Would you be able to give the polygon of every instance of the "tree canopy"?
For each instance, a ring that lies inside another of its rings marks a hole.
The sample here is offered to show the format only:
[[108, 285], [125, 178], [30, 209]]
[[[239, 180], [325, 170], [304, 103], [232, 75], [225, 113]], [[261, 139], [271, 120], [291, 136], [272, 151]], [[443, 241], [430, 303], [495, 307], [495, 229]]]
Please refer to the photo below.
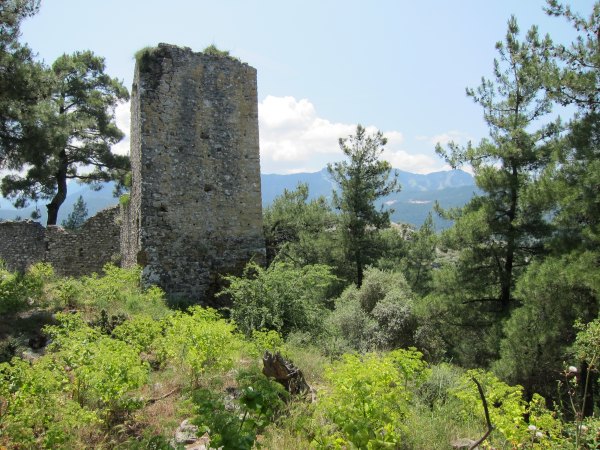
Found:
[[11, 199], [17, 207], [24, 207], [29, 200], [51, 200], [46, 206], [48, 211], [48, 225], [56, 224], [58, 212], [67, 195], [67, 180], [78, 180], [85, 183], [96, 183], [124, 176], [129, 167], [128, 157], [111, 153], [111, 146], [122, 140], [123, 134], [115, 124], [114, 110], [118, 102], [129, 99], [127, 90], [119, 80], [112, 78], [105, 73], [104, 59], [89, 50], [59, 57], [48, 71], [51, 82], [51, 88], [49, 94], [37, 102], [34, 113], [22, 123], [23, 136], [34, 136], [36, 139], [26, 139], [7, 152], [4, 166], [21, 172], [5, 176], [2, 182], [2, 194]]
[[8, 152], [27, 139], [35, 139], [35, 136], [25, 136], [23, 128], [23, 122], [29, 120], [40, 98], [48, 91], [48, 79], [42, 65], [34, 61], [33, 54], [28, 46], [19, 42], [20, 26], [23, 20], [37, 12], [39, 5], [39, 0], [5, 0], [0, 3], [0, 151], [0, 168], [7, 164], [6, 159]]

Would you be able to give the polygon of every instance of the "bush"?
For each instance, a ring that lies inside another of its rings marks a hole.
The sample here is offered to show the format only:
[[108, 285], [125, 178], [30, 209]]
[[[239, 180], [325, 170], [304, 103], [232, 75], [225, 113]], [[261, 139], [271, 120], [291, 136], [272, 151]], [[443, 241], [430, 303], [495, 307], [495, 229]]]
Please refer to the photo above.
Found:
[[146, 315], [140, 315], [128, 320], [113, 329], [112, 336], [126, 343], [130, 346], [134, 348], [139, 352], [150, 352], [153, 348], [156, 341], [161, 336], [164, 329], [164, 324]]
[[318, 265], [311, 265], [300, 268], [296, 268], [286, 264], [275, 262], [266, 270], [252, 262], [247, 266], [242, 277], [230, 276], [226, 278], [230, 285], [218, 295], [230, 295], [233, 301], [232, 316], [242, 332], [248, 336], [255, 330], [275, 330], [285, 336], [292, 331], [310, 331], [316, 334], [323, 328], [323, 318], [328, 314], [325, 305], [327, 292], [332, 282], [336, 280], [328, 266]]
[[171, 361], [188, 371], [192, 385], [197, 387], [202, 374], [211, 369], [223, 369], [231, 366], [235, 354], [242, 344], [240, 337], [236, 333], [235, 325], [221, 318], [216, 310], [196, 306], [191, 308], [186, 312], [178, 312], [166, 318], [164, 322], [164, 336], [156, 340], [156, 350], [163, 361]]
[[[76, 290], [76, 299], [71, 301], [78, 305], [99, 310], [104, 309], [110, 315], [121, 315], [130, 316], [138, 314], [145, 314], [155, 318], [160, 318], [168, 314], [169, 310], [165, 302], [163, 290], [153, 285], [147, 289], [142, 289], [140, 285], [140, 271], [139, 267], [129, 268], [120, 268], [107, 263], [103, 268], [104, 276], [95, 274], [80, 278], [80, 286]], [[69, 292], [73, 292], [73, 287], [68, 287]]]
[[332, 340], [339, 339], [338, 347], [343, 351], [349, 348], [360, 351], [371, 350], [386, 350], [414, 346], [417, 327], [417, 320], [415, 315], [412, 292], [406, 281], [401, 273], [385, 271], [374, 268], [370, 268], [365, 271], [363, 284], [360, 289], [353, 285], [348, 287], [335, 302], [335, 309], [329, 320], [328, 330], [333, 330], [327, 346], [332, 347]]
[[57, 318], [59, 325], [46, 327], [46, 331], [53, 340], [49, 350], [55, 351], [54, 357], [68, 372], [73, 391], [72, 396], [81, 405], [99, 411], [105, 423], [109, 424], [121, 414], [126, 413], [139, 407], [139, 402], [127, 394], [131, 391], [144, 385], [148, 381], [149, 366], [141, 360], [137, 349], [123, 342], [101, 334], [98, 330], [88, 326], [79, 315], [58, 313]]
[[75, 448], [77, 432], [85, 428], [98, 423], [99, 419], [95, 412], [83, 407], [69, 395], [70, 385], [65, 370], [51, 358], [43, 357], [33, 365], [16, 358], [10, 363], [0, 363], [0, 447], [13, 448]]
[[359, 448], [399, 448], [407, 431], [403, 424], [409, 410], [409, 403], [412, 397], [410, 388], [421, 383], [425, 379], [427, 371], [420, 353], [413, 350], [397, 350], [383, 355], [369, 353], [362, 355], [344, 355], [340, 362], [335, 363], [326, 370], [325, 376], [331, 386], [329, 390], [323, 392], [317, 407], [317, 420], [321, 420], [316, 431], [315, 441], [318, 448], [342, 448], [351, 446]]
[[253, 448], [257, 434], [272, 422], [284, 405], [283, 399], [287, 398], [287, 394], [281, 385], [267, 378], [256, 369], [240, 372], [238, 379], [240, 394], [234, 404], [226, 406], [223, 397], [216, 393], [205, 389], [201, 389], [194, 392], [193, 401], [196, 406], [196, 417], [193, 422], [199, 426], [200, 433], [209, 432], [211, 437], [211, 447], [236, 450], [249, 449]]
[[545, 400], [536, 393], [528, 403], [523, 397], [523, 388], [519, 386], [511, 386], [501, 381], [491, 373], [481, 370], [470, 370], [463, 375], [461, 386], [450, 390], [450, 394], [460, 401], [459, 420], [470, 421], [474, 419], [480, 421], [482, 431], [486, 428], [480, 396], [477, 388], [472, 379], [475, 378], [482, 384], [489, 409], [490, 420], [494, 428], [491, 438], [493, 444], [502, 446], [509, 445], [513, 448], [520, 448], [526, 446], [533, 449], [554, 448], [564, 448], [565, 443], [562, 437], [562, 423], [556, 419], [554, 414], [545, 407]]
[[39, 306], [43, 306], [46, 302], [44, 287], [47, 282], [54, 278], [54, 272], [51, 265], [44, 263], [36, 263], [28, 268], [24, 275], [17, 272], [11, 272], [0, 266], [0, 314], [8, 314], [17, 312]]

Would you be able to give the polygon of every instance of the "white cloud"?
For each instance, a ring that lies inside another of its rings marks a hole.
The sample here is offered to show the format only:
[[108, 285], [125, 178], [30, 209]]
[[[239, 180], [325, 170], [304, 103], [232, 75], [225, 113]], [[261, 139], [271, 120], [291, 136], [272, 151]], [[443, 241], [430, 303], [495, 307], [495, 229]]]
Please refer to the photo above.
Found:
[[451, 142], [459, 144], [465, 144], [469, 141], [473, 141], [473, 138], [466, 133], [460, 131], [452, 130], [437, 135], [431, 136], [419, 136], [415, 139], [422, 141], [425, 141], [433, 145], [437, 145], [438, 143], [443, 146], [445, 146]]
[[[339, 138], [348, 136], [354, 133], [356, 128], [355, 124], [338, 123], [319, 117], [313, 104], [307, 99], [296, 100], [293, 96], [281, 97], [267, 96], [259, 105], [260, 146], [262, 171], [266, 173], [292, 173], [302, 171], [312, 172], [320, 170], [329, 162], [340, 160], [343, 156], [338, 144]], [[387, 160], [396, 168], [412, 172], [425, 173], [444, 168], [439, 159], [431, 155], [412, 153], [404, 148], [404, 136], [400, 131], [383, 131], [388, 140], [383, 156]], [[371, 133], [377, 131], [376, 126], [367, 126], [367, 132]]]
[[118, 143], [112, 147], [112, 152], [117, 154], [124, 155], [128, 155], [130, 150], [130, 103], [129, 101], [118, 105], [115, 110], [115, 115], [116, 123], [119, 129], [125, 133], [124, 138]]

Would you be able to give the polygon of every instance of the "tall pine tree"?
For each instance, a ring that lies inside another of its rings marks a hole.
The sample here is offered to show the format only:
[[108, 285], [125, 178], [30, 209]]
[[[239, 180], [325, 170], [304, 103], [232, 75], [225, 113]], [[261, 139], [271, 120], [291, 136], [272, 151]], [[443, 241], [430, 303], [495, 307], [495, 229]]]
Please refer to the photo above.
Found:
[[373, 242], [376, 230], [388, 227], [390, 223], [390, 210], [376, 209], [375, 202], [379, 199], [400, 190], [395, 173], [391, 179], [392, 168], [388, 161], [379, 160], [388, 140], [379, 131], [370, 136], [364, 127], [358, 124], [355, 135], [339, 139], [339, 146], [348, 160], [328, 165], [328, 172], [339, 189], [339, 193], [334, 191], [334, 205], [341, 213], [341, 225], [345, 251], [355, 270], [354, 282], [361, 287], [365, 265], [372, 261]]
[[448, 321], [458, 326], [452, 337], [468, 365], [485, 364], [496, 356], [501, 335], [501, 323], [518, 301], [515, 297], [515, 281], [535, 256], [544, 251], [544, 242], [550, 230], [543, 217], [547, 206], [536, 193], [536, 181], [539, 173], [548, 164], [550, 150], [547, 145], [557, 137], [560, 130], [559, 121], [544, 122], [551, 111], [552, 102], [543, 87], [545, 74], [555, 71], [550, 38], [539, 38], [536, 27], [531, 28], [523, 41], [519, 41], [519, 30], [515, 17], [509, 20], [505, 41], [497, 44], [499, 59], [494, 61], [494, 80], [483, 79], [478, 89], [467, 89], [467, 94], [482, 106], [485, 120], [489, 128], [489, 137], [475, 146], [470, 144], [463, 148], [451, 143], [447, 152], [439, 146], [435, 149], [454, 167], [468, 163], [473, 169], [476, 183], [481, 192], [461, 209], [445, 212], [446, 217], [455, 220], [454, 226], [444, 234], [443, 244], [455, 254], [455, 262], [447, 265], [437, 275], [437, 295], [448, 316]]

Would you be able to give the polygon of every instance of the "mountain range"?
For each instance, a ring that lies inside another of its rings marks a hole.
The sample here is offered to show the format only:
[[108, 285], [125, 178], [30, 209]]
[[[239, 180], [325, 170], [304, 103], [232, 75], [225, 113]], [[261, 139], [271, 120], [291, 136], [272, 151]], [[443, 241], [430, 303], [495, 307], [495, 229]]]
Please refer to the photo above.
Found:
[[[399, 223], [407, 223], [417, 227], [421, 225], [437, 200], [443, 208], [463, 206], [477, 191], [473, 178], [469, 173], [459, 170], [443, 171], [426, 174], [416, 174], [398, 170], [398, 180], [401, 186], [401, 191], [382, 199], [379, 206], [389, 207], [395, 211], [391, 214], [392, 221]], [[281, 175], [277, 174], [261, 174], [263, 207], [267, 206], [286, 189], [293, 190], [301, 183], [308, 183], [310, 199], [322, 196], [331, 199], [334, 185], [325, 168], [318, 172]], [[93, 190], [87, 185], [81, 185], [74, 182], [68, 186], [69, 194], [59, 213], [58, 223], [61, 223], [73, 209], [73, 205], [81, 194], [84, 198], [90, 216], [104, 208], [117, 204], [118, 200], [113, 197], [113, 183], [105, 183], [101, 190]], [[0, 219], [11, 220], [18, 218], [28, 219], [36, 206], [16, 210], [8, 200], [0, 197]], [[437, 230], [446, 228], [451, 224], [434, 215]], [[45, 203], [40, 203], [39, 208], [42, 215], [40, 221], [45, 224], [46, 218]]]

